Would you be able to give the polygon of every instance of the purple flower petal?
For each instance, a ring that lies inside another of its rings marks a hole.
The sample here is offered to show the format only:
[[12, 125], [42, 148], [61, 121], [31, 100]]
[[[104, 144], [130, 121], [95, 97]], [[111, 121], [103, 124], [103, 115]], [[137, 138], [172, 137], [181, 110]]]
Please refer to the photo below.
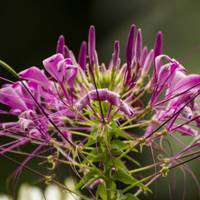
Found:
[[78, 62], [81, 67], [84, 71], [86, 70], [86, 66], [87, 54], [87, 44], [84, 40], [81, 45], [79, 56]]
[[194, 136], [198, 135], [198, 131], [190, 127], [191, 126], [183, 125], [185, 126], [181, 126], [174, 130], [179, 132], [183, 135], [188, 136]]
[[27, 108], [26, 104], [25, 103], [22, 99], [11, 86], [6, 87], [2, 88], [0, 90], [0, 102], [3, 104], [7, 105], [11, 108], [14, 109], [18, 109], [22, 111], [26, 110]]
[[145, 61], [148, 54], [148, 48], [145, 46], [142, 51], [140, 62], [140, 65], [143, 66]]
[[13, 144], [6, 148], [1, 149], [0, 154], [1, 155], [2, 155], [20, 146], [24, 145], [29, 142], [30, 139], [28, 138], [24, 138], [16, 140], [16, 143]]
[[120, 52], [120, 45], [119, 41], [115, 41], [114, 46], [114, 51], [112, 57], [112, 63], [113, 67], [115, 67], [116, 68], [119, 64], [120, 60], [119, 56]]
[[74, 84], [74, 80], [78, 71], [78, 68], [72, 64], [72, 61], [68, 58], [69, 59], [64, 59], [66, 60], [62, 61], [58, 64], [62, 70], [61, 69], [62, 73], [61, 76], [63, 76], [63, 80], [66, 82], [67, 82], [71, 89], [75, 86], [72, 85]]
[[144, 64], [142, 70], [142, 75], [147, 75], [150, 69], [151, 65], [153, 61], [154, 55], [154, 50], [152, 49], [148, 54], [146, 57], [145, 62], [144, 60]]
[[135, 25], [132, 25], [129, 32], [128, 39], [126, 46], [126, 59], [128, 71], [130, 69], [132, 62], [132, 61], [134, 57], [134, 51], [135, 35], [137, 30]]
[[168, 96], [173, 95], [175, 93], [180, 93], [186, 91], [190, 89], [194, 91], [198, 91], [196, 90], [200, 89], [200, 75], [192, 74], [193, 75], [188, 75], [181, 80], [176, 84], [171, 86], [170, 93], [168, 93]]
[[31, 81], [35, 82], [44, 87], [47, 88], [49, 87], [49, 83], [48, 79], [44, 73], [39, 69], [36, 67], [31, 67], [21, 72], [19, 73], [21, 74], [19, 74], [21, 78]]
[[95, 41], [96, 43], [95, 32], [95, 27], [93, 26], [91, 26], [89, 30], [88, 43], [88, 52], [90, 63], [90, 64], [92, 67], [95, 63], [95, 56], [96, 46]]
[[62, 54], [58, 53], [59, 54], [56, 54], [48, 58], [43, 61], [43, 64], [48, 73], [56, 80], [58, 81], [62, 81], [63, 77], [61, 77], [57, 67], [58, 67], [58, 63], [63, 60], [64, 60], [64, 56]]
[[140, 58], [141, 60], [142, 48], [142, 34], [141, 29], [138, 29], [137, 37], [136, 42], [135, 55], [136, 53], [135, 58], [136, 60], [139, 64]]
[[56, 53], [59, 53], [64, 55], [65, 49], [65, 39], [63, 35], [61, 35], [58, 40], [57, 45]]
[[163, 36], [162, 32], [159, 31], [157, 34], [156, 39], [154, 46], [154, 50], [155, 54], [154, 56], [155, 58], [160, 55], [162, 54], [163, 44]]
[[133, 109], [126, 103], [120, 99], [119, 95], [118, 94], [108, 90], [109, 89], [98, 89], [98, 94], [97, 96], [97, 91], [95, 90], [90, 91], [90, 92], [80, 99], [76, 104], [77, 109], [80, 110], [82, 109], [90, 103], [90, 101], [94, 100], [107, 101], [112, 105], [114, 105], [119, 108], [119, 110], [129, 116], [132, 116], [134, 113]]

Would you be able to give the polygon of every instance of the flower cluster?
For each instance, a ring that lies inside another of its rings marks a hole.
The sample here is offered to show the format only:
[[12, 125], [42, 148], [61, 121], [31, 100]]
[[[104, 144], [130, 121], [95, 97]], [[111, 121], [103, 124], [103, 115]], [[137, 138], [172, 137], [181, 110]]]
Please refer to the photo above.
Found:
[[[19, 81], [13, 82], [1, 77], [7, 82], [0, 88], [0, 103], [5, 105], [5, 109], [0, 111], [1, 115], [12, 115], [15, 120], [7, 122], [0, 122], [0, 137], [9, 137], [11, 141], [0, 146], [0, 156], [8, 152], [28, 155], [16, 171], [17, 175], [28, 162], [35, 157], [46, 159], [55, 167], [59, 161], [67, 163], [72, 167], [77, 175], [81, 179], [77, 187], [86, 188], [91, 196], [103, 199], [127, 199], [135, 198], [144, 191], [150, 191], [148, 185], [171, 169], [179, 165], [184, 157], [193, 156], [193, 148], [198, 148], [200, 143], [200, 109], [199, 105], [200, 83], [200, 75], [196, 74], [188, 75], [186, 69], [176, 60], [162, 53], [163, 35], [159, 31], [156, 37], [154, 48], [150, 49], [143, 45], [141, 29], [137, 29], [136, 25], [132, 25], [128, 37], [125, 54], [126, 62], [121, 65], [120, 54], [120, 41], [115, 41], [112, 57], [108, 65], [99, 63], [95, 40], [95, 29], [92, 25], [89, 30], [88, 42], [83, 41], [77, 60], [72, 51], [66, 46], [64, 37], [60, 36], [57, 43], [56, 53], [43, 61], [44, 70], [34, 66], [17, 73], [5, 63], [1, 62], [2, 66], [9, 70]], [[139, 151], [137, 146], [151, 148], [160, 141], [169, 137], [178, 140], [178, 133], [192, 138], [192, 142], [177, 153], [147, 167], [141, 168], [133, 157]], [[135, 173], [153, 167], [160, 167], [157, 173], [140, 180]], [[33, 152], [26, 154], [19, 149], [29, 143], [35, 144]], [[136, 192], [130, 193], [131, 188], [136, 188]]]

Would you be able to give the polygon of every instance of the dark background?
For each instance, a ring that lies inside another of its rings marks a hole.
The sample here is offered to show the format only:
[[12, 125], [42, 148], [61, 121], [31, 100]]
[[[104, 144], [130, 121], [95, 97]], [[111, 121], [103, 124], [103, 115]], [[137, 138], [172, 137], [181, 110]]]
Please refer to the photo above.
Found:
[[[99, 53], [100, 62], [108, 63], [111, 56], [112, 46], [115, 39], [119, 39], [122, 47], [121, 56], [124, 57], [124, 47], [129, 27], [133, 23], [142, 28], [145, 43], [152, 47], [156, 32], [162, 30], [164, 34], [164, 48], [166, 53], [175, 58], [185, 65], [190, 73], [200, 73], [200, 60], [199, 56], [200, 50], [200, 0], [194, 0], [118, 0], [44, 0], [8, 0], [6, 1], [0, 0], [0, 58], [14, 67], [17, 72], [30, 66], [41, 66], [42, 60], [55, 52], [56, 40], [60, 34], [66, 35], [67, 45], [77, 54], [82, 40], [87, 40], [87, 35], [88, 29], [91, 24], [95, 25], [97, 32], [97, 49]], [[11, 163], [0, 157], [0, 192], [9, 192], [9, 188], [6, 188], [6, 178], [11, 173], [14, 168]], [[166, 180], [159, 182], [159, 188], [155, 199], [170, 199], [168, 189], [168, 184]], [[193, 200], [198, 199], [197, 196], [198, 191], [196, 190], [193, 182], [191, 182], [191, 177], [188, 176], [187, 183], [187, 200]], [[183, 187], [182, 176], [176, 179], [178, 183], [177, 190], [177, 195], [174, 199], [181, 199], [180, 195]], [[33, 180], [34, 176], [25, 176], [24, 180]], [[195, 164], [199, 169], [199, 163]], [[148, 198], [153, 200], [153, 197]]]

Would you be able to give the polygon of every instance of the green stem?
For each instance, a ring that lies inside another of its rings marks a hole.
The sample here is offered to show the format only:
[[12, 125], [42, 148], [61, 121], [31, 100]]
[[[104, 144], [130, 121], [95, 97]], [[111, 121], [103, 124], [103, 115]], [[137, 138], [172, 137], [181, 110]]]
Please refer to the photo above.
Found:
[[[144, 185], [147, 187], [161, 176], [161, 174], [156, 174], [149, 182]], [[139, 189], [134, 195], [136, 197], [140, 195], [138, 194], [140, 194], [144, 191], [141, 189]]]
[[132, 118], [131, 118], [123, 123], [123, 124], [120, 125], [120, 127], [123, 127], [128, 124], [136, 120], [138, 120], [142, 118], [142, 117], [146, 115], [150, 112], [151, 112], [152, 109], [150, 105], [149, 105], [145, 108], [147, 109], [145, 109], [140, 113]]
[[154, 178], [154, 175], [150, 175], [150, 176], [144, 178], [140, 180], [135, 182], [123, 190], [123, 194], [124, 193], [128, 191], [132, 188], [136, 186], [140, 183], [142, 183], [148, 181], [150, 179]]
[[[111, 186], [112, 182], [111, 181], [112, 177], [111, 172], [111, 168], [106, 161], [104, 164], [105, 173], [106, 181], [105, 179], [106, 188], [107, 200], [111, 200]], [[109, 130], [108, 132], [105, 125], [103, 129], [102, 129], [104, 133], [103, 132], [104, 136], [104, 144], [105, 154], [107, 154], [108, 155], [110, 160], [113, 160], [112, 155], [112, 153], [110, 147], [111, 140], [109, 136]]]
[[143, 167], [133, 170], [130, 171], [131, 174], [137, 173], [143, 171], [147, 170], [148, 169], [154, 168], [156, 166], [160, 164], [160, 163], [161, 162], [157, 163]]
[[120, 127], [120, 130], [122, 130], [134, 128], [142, 128], [148, 126], [151, 121], [146, 121], [146, 122], [135, 124], [126, 126]]
[[19, 76], [15, 70], [10, 66], [6, 63], [4, 61], [0, 60], [0, 66], [1, 66], [5, 69], [9, 71], [7, 72], [10, 72], [14, 77], [19, 78]]
[[111, 190], [110, 181], [108, 181], [110, 180], [106, 181], [106, 188], [107, 196], [107, 200], [111, 200]]

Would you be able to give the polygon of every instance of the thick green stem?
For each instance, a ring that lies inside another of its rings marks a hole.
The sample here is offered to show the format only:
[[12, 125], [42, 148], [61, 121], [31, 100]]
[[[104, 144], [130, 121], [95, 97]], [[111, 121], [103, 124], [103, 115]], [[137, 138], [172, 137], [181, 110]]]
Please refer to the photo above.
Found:
[[[108, 165], [110, 165], [108, 161], [107, 160], [106, 162], [107, 158], [104, 163], [104, 168], [106, 180], [105, 179], [106, 188], [107, 200], [112, 200], [112, 196], [111, 192], [112, 184], [111, 180], [112, 178], [111, 171], [111, 167]], [[106, 124], [102, 130], [103, 130], [104, 143], [103, 141], [105, 151], [105, 155], [109, 156], [109, 159], [107, 159], [113, 161], [112, 154], [110, 147], [110, 142], [111, 142], [110, 140], [109, 131], [107, 130], [108, 126], [107, 128]]]

